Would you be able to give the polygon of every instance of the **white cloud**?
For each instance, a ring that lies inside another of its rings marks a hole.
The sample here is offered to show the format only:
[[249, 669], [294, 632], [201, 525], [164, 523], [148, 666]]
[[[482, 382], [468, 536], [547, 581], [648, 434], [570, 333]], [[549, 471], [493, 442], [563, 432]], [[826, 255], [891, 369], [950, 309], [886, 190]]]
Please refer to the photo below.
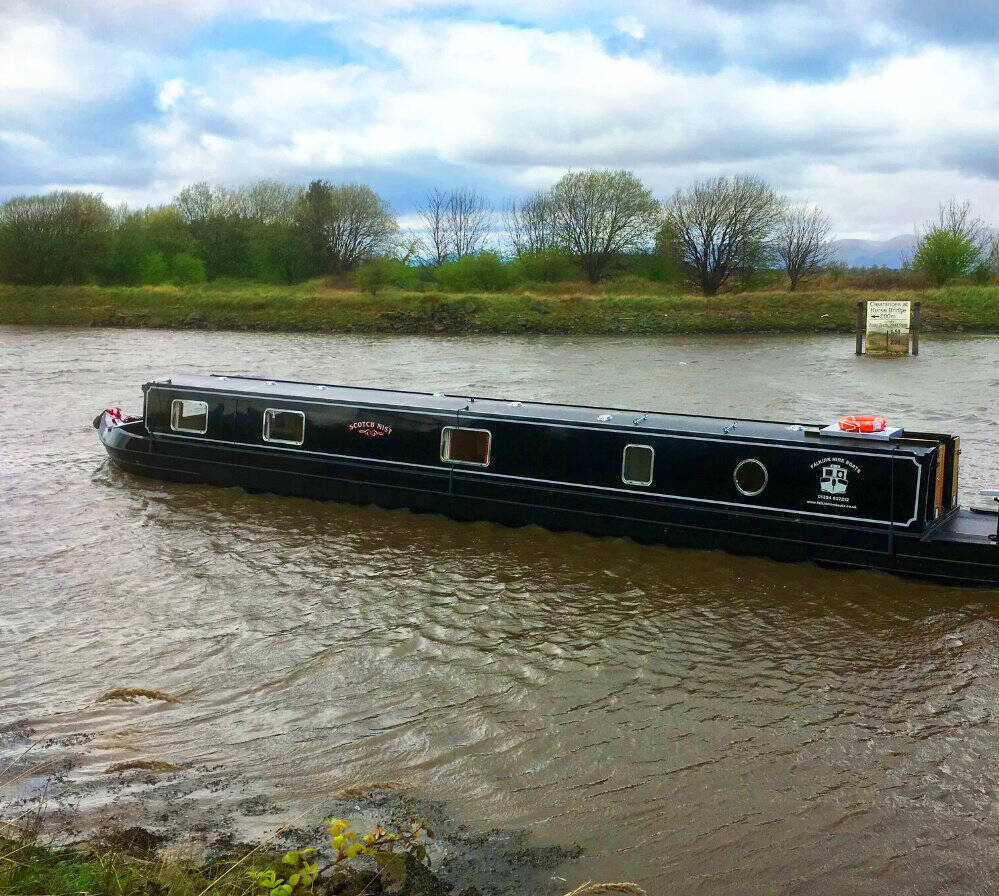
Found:
[[157, 97], [157, 106], [161, 111], [166, 111], [173, 107], [183, 96], [187, 89], [185, 81], [181, 78], [173, 78], [164, 82], [159, 91]]
[[[0, 79], [0, 109], [20, 118], [0, 139], [14, 150], [45, 158], [40, 148], [26, 149], [26, 139], [47, 145], [46, 128], [59, 127], [59, 118], [112, 101], [146, 78], [150, 82], [150, 119], [133, 124], [132, 135], [149, 173], [145, 183], [129, 186], [111, 178], [104, 188], [113, 195], [170, 198], [184, 183], [204, 179], [238, 183], [262, 177], [383, 177], [398, 185], [396, 204], [407, 202], [406, 182], [487, 184], [495, 191], [517, 192], [548, 184], [572, 166], [632, 167], [663, 195], [699, 176], [750, 171], [764, 175], [796, 198], [821, 202], [844, 230], [891, 234], [930, 214], [951, 193], [989, 201], [999, 198], [989, 170], [999, 162], [990, 151], [999, 123], [999, 62], [985, 50], [930, 45], [855, 64], [843, 75], [825, 80], [782, 79], [748, 63], [745, 49], [783, 17], [785, 47], [809, 49], [822, 39], [823, 21], [783, 4], [755, 21], [682, 0], [631, 5], [603, 36], [587, 25], [519, 27], [474, 19], [428, 21], [409, 14], [413, 4], [398, 0], [336, 6], [299, 0], [293, 4], [253, 0], [256, 15], [304, 21], [339, 21], [330, 33], [349, 46], [352, 62], [268, 58], [265, 52], [145, 52], [94, 36], [92, 22], [151, 20], [166, 13], [165, 0], [81, 3], [73, 15], [0, 15], [0, 50], [13, 60], [12, 72]], [[697, 70], [672, 59], [652, 38], [667, 24], [675, 36], [709, 30], [721, 48], [723, 65]], [[232, 0], [195, 0], [176, 15], [185, 29], [246, 9]], [[645, 51], [620, 52], [606, 38], [613, 33], [644, 43]], [[865, 41], [890, 44], [898, 37], [876, 23], [867, 26]], [[861, 14], [855, 2], [845, 2], [843, 15], [851, 22]], [[483, 16], [499, 5], [483, 2], [473, 8]], [[509, 15], [530, 10], [525, 5], [506, 8]]]
[[636, 40], [640, 40], [644, 39], [646, 32], [644, 25], [634, 15], [627, 15], [617, 19], [614, 24], [618, 31]]
[[3, 66], [0, 81], [0, 114], [12, 115], [35, 114], [70, 104], [91, 103], [114, 97], [131, 77], [128, 73], [128, 53], [105, 45], [87, 34], [53, 19], [0, 19], [0, 58]]

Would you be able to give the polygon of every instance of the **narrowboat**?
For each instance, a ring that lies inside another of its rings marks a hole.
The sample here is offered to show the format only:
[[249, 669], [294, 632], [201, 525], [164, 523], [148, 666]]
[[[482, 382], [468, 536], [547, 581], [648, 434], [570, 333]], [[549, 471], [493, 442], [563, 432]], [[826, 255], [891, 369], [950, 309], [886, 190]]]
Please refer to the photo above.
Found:
[[999, 586], [999, 516], [963, 509], [958, 503], [959, 438], [953, 435], [906, 431], [855, 420], [831, 425], [776, 422], [262, 379], [250, 377], [182, 375], [145, 383], [143, 415], [132, 419], [111, 408], [94, 421], [112, 462], [127, 472], [174, 481], [244, 487], [249, 490], [436, 512], [461, 520], [488, 520], [670, 544], [885, 571], [970, 585]]

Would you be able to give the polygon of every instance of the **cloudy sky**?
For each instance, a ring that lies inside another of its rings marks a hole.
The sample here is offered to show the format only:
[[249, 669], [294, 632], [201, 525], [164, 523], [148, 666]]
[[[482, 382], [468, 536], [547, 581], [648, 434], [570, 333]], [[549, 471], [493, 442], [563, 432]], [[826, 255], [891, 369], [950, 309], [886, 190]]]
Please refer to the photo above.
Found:
[[972, 199], [984, 218], [999, 220], [999, 21], [995, 0], [809, 0], [781, 3], [764, 0], [651, 0], [632, 3], [400, 0], [0, 0], [0, 198], [58, 188], [89, 189], [134, 206], [169, 200], [181, 186], [199, 180], [236, 184], [266, 177], [301, 183], [317, 177], [368, 182], [406, 217], [429, 186], [476, 186], [497, 201], [550, 184], [570, 167], [632, 168], [662, 197], [700, 177], [724, 173], [759, 173], [795, 199], [817, 201], [832, 215], [840, 236], [885, 237], [912, 230], [950, 196]]

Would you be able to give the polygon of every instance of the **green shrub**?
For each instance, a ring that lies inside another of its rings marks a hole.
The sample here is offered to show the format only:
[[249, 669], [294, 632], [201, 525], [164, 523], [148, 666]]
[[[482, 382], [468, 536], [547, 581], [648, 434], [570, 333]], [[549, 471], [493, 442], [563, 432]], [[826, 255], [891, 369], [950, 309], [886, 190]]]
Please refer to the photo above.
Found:
[[201, 260], [187, 253], [180, 253], [173, 258], [170, 267], [170, 278], [172, 283], [179, 286], [204, 282], [206, 278], [205, 265]]
[[504, 264], [496, 252], [483, 252], [476, 255], [468, 255], [454, 261], [446, 263], [438, 267], [436, 274], [438, 281], [443, 288], [453, 291], [475, 290], [494, 291], [512, 286], [513, 276], [509, 266]]
[[17, 197], [0, 204], [0, 267], [9, 282], [24, 284], [81, 284], [95, 281], [106, 267], [114, 235], [112, 211], [99, 195], [70, 192], [58, 192], [42, 196]]
[[542, 250], [534, 252], [520, 254], [510, 265], [512, 278], [519, 282], [551, 283], [572, 280], [579, 276], [579, 270], [571, 257], [566, 253], [556, 250]]
[[923, 272], [935, 286], [942, 286], [952, 279], [970, 274], [981, 262], [981, 252], [969, 239], [950, 230], [937, 228], [932, 230], [921, 239], [913, 260], [913, 267]]
[[157, 285], [164, 283], [168, 278], [170, 274], [170, 267], [164, 255], [161, 251], [155, 251], [146, 256], [142, 278], [142, 282], [146, 284]]
[[309, 247], [300, 233], [292, 225], [279, 222], [256, 222], [251, 229], [247, 249], [247, 256], [253, 278], [263, 282], [288, 284], [304, 281], [317, 272], [313, 267]]
[[358, 288], [373, 295], [377, 294], [378, 290], [389, 286], [393, 286], [404, 289], [411, 289], [415, 287], [419, 276], [418, 271], [400, 260], [382, 257], [371, 259], [359, 265], [356, 272]]
[[359, 265], [356, 272], [358, 288], [375, 296], [379, 290], [389, 285], [391, 275], [389, 267], [390, 260], [385, 258], [375, 258]]

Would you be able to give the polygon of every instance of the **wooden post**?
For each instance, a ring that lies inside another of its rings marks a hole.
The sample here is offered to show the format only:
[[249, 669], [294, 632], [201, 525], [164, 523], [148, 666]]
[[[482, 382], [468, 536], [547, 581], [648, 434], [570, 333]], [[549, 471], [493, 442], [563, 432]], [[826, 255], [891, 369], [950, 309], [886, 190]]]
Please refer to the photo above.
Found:
[[857, 304], [856, 333], [856, 355], [863, 355], [863, 345], [865, 318], [864, 302], [858, 300]]
[[921, 302], [917, 301], [913, 305], [911, 328], [912, 334], [911, 336], [912, 354], [917, 357], [919, 353], [919, 334], [921, 323]]

